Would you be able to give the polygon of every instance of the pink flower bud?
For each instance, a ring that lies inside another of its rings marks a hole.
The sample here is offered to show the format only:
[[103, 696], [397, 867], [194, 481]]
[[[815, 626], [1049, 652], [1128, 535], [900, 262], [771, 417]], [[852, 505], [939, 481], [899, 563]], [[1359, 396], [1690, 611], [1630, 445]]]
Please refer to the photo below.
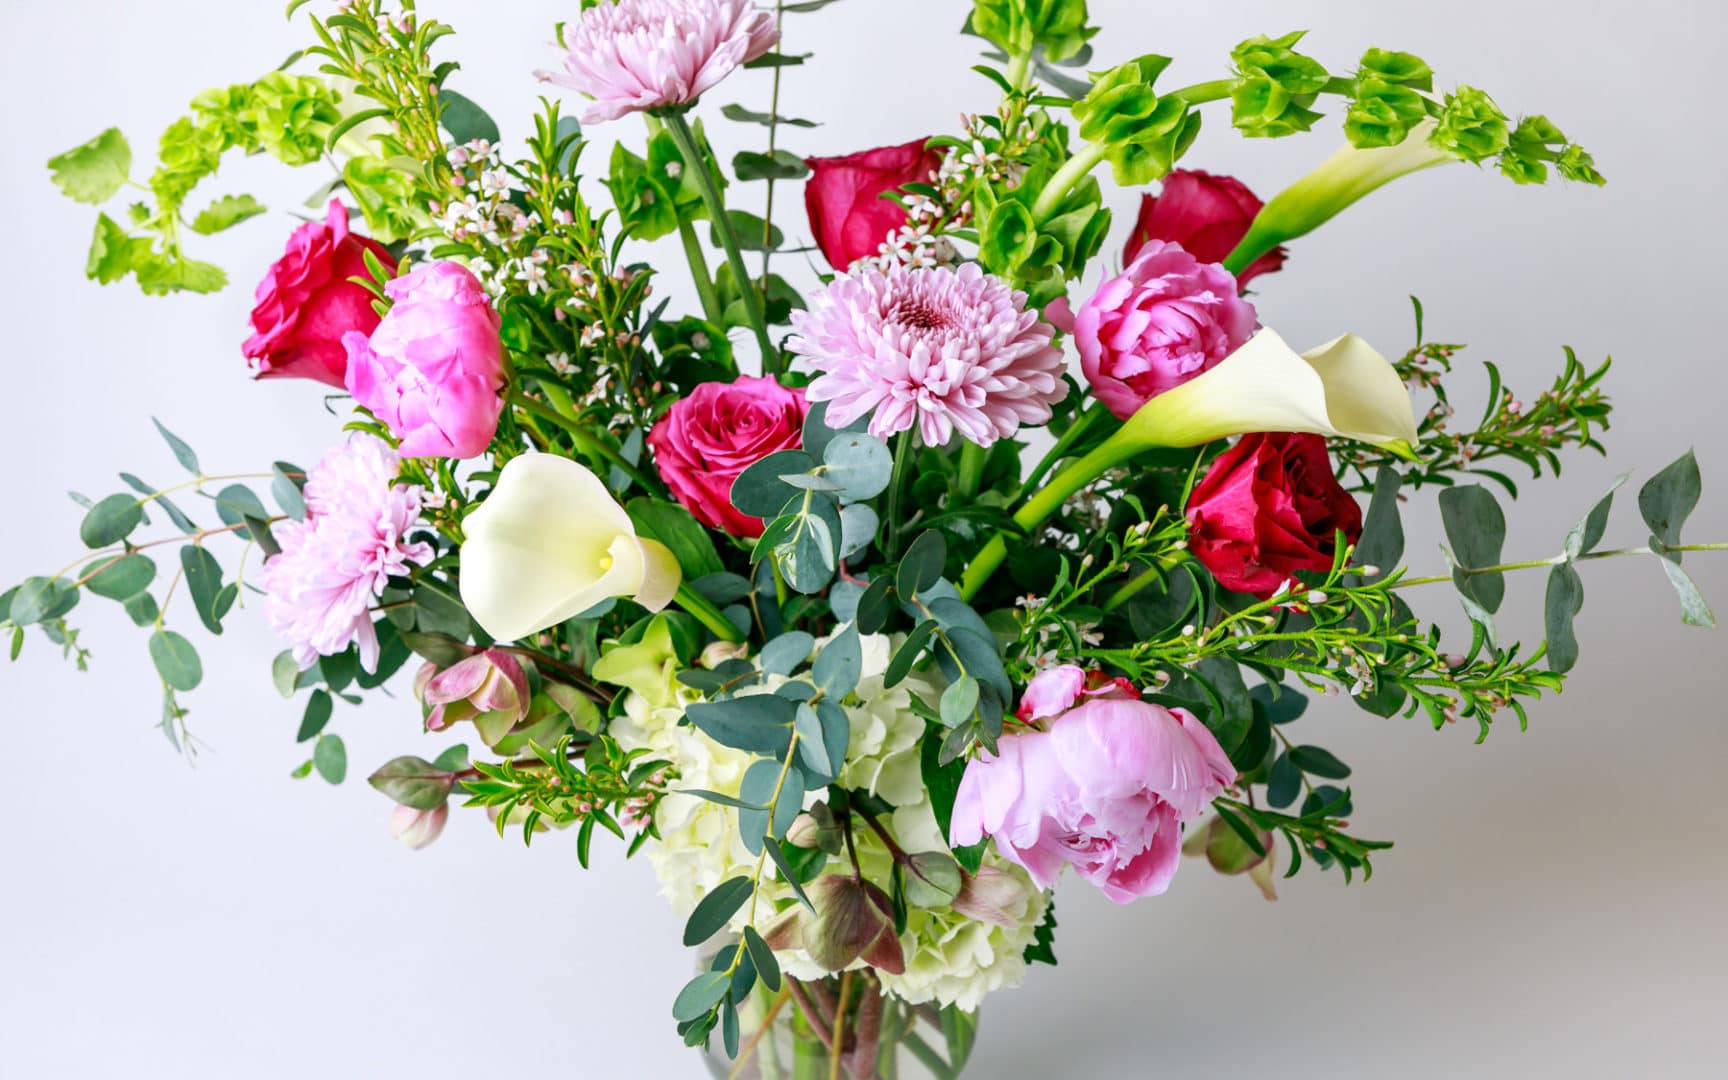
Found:
[[447, 822], [449, 811], [448, 803], [431, 810], [417, 810], [411, 807], [398, 805], [392, 813], [388, 823], [391, 836], [412, 850], [417, 850], [428, 846], [440, 836]]
[[1032, 894], [1031, 890], [1020, 878], [996, 867], [981, 866], [977, 874], [963, 876], [961, 892], [950, 904], [954, 910], [971, 918], [1007, 928], [1017, 927], [1023, 923]]

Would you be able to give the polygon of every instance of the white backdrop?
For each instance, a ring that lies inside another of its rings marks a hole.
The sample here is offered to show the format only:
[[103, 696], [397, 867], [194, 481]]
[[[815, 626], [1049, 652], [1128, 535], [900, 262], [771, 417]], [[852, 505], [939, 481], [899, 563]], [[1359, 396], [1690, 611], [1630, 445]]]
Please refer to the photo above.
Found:
[[[563, 836], [524, 849], [462, 814], [433, 849], [410, 854], [383, 833], [388, 804], [360, 779], [386, 757], [421, 749], [408, 701], [339, 712], [355, 775], [341, 788], [292, 779], [298, 710], [270, 690], [267, 667], [278, 646], [257, 618], [233, 618], [189, 719], [207, 751], [188, 769], [154, 730], [158, 702], [143, 640], [111, 604], [80, 607], [95, 671], [78, 675], [34, 635], [22, 663], [0, 669], [9, 776], [0, 787], [0, 1077], [375, 1077], [700, 1075], [671, 1033], [669, 998], [691, 965], [645, 862], [623, 865], [610, 844], [586, 874]], [[1060, 890], [1059, 965], [987, 1003], [978, 1076], [1711, 1076], [1728, 989], [1720, 788], [1728, 755], [1728, 637], [1680, 627], [1675, 600], [1648, 559], [1590, 565], [1581, 670], [1521, 735], [1509, 722], [1478, 748], [1471, 731], [1374, 718], [1336, 702], [1302, 723], [1354, 765], [1359, 831], [1399, 842], [1366, 886], [1306, 871], [1268, 905], [1249, 884], [1188, 864], [1171, 895], [1118, 909], [1082, 885]], [[1301, 345], [1353, 328], [1392, 354], [1409, 343], [1408, 292], [1425, 299], [1432, 338], [1467, 341], [1528, 395], [1547, 384], [1568, 342], [1586, 359], [1615, 355], [1613, 464], [1585, 457], [1511, 509], [1510, 554], [1544, 555], [1619, 470], [1643, 477], [1695, 444], [1707, 483], [1693, 538], [1728, 540], [1728, 442], [1719, 416], [1728, 387], [1717, 328], [1724, 224], [1717, 60], [1728, 17], [1705, 0], [1567, 4], [1093, 0], [1102, 62], [1156, 50], [1178, 55], [1170, 85], [1217, 77], [1241, 37], [1309, 26], [1311, 51], [1341, 71], [1369, 44], [1421, 52], [1443, 81], [1483, 85], [1510, 111], [1545, 111], [1594, 152], [1610, 186], [1524, 189], [1459, 166], [1401, 181], [1295, 248], [1285, 271], [1258, 283], [1261, 317]], [[148, 164], [155, 135], [201, 87], [257, 77], [305, 40], [276, 1], [164, 0], [150, 4], [4, 2], [0, 99], [9, 103], [0, 187], [9, 222], [0, 270], [6, 495], [0, 518], [0, 582], [51, 571], [76, 552], [79, 512], [63, 492], [108, 493], [120, 468], [163, 479], [178, 471], [148, 424], [152, 412], [194, 444], [212, 470], [248, 471], [277, 458], [313, 462], [339, 428], [311, 384], [250, 384], [240, 353], [250, 291], [318, 177], [236, 161], [210, 191], [254, 191], [274, 212], [204, 246], [237, 283], [215, 298], [150, 299], [81, 279], [92, 212], [57, 196], [41, 163], [114, 123]], [[992, 87], [968, 71], [974, 44], [951, 35], [967, 6], [957, 0], [848, 0], [818, 16], [789, 19], [790, 47], [819, 57], [786, 75], [786, 110], [828, 122], [786, 140], [802, 153], [840, 153], [951, 129], [958, 112], [990, 106]], [[465, 65], [451, 82], [522, 136], [554, 20], [574, 17], [574, 3], [424, 0], [461, 32], [444, 46]], [[1333, 149], [1336, 119], [1312, 137], [1249, 143], [1216, 119], [1187, 163], [1237, 175], [1267, 197]], [[1540, 575], [1513, 581], [1504, 625], [1527, 638], [1539, 632]], [[1728, 616], [1728, 559], [1695, 556], [1687, 565]], [[765, 77], [746, 74], [715, 91], [703, 112], [766, 97]], [[1483, 395], [1468, 362], [1454, 382], [1466, 416]], [[1643, 541], [1627, 499], [1609, 540]], [[1436, 536], [1426, 501], [1407, 515], [1412, 536]], [[1453, 599], [1437, 588], [1420, 607], [1455, 622]], [[780, 223], [803, 234], [800, 200], [787, 191]], [[1431, 542], [1411, 544], [1419, 573], [1441, 566]], [[711, 127], [727, 156], [754, 133]], [[624, 121], [596, 134], [640, 138]], [[664, 287], [680, 296], [675, 254]]]

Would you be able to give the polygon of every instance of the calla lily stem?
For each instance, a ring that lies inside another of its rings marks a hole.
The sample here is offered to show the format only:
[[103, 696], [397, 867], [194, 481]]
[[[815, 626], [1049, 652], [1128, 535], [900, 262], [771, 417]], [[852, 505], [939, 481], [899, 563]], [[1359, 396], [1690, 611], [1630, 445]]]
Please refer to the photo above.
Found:
[[733, 644], [742, 643], [745, 639], [744, 633], [726, 617], [716, 605], [698, 592], [686, 581], [679, 585], [673, 601], [694, 617], [719, 638]]

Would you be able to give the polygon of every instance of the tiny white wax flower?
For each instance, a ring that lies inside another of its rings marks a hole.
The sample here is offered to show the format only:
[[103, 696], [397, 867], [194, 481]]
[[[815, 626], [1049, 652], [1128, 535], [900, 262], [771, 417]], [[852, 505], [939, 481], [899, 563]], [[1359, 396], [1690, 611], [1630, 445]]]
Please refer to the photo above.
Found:
[[567, 620], [611, 597], [629, 597], [653, 612], [669, 604], [681, 582], [681, 570], [671, 551], [657, 541], [639, 537], [629, 516], [597, 476], [578, 463], [555, 455], [534, 453], [507, 462], [488, 498], [462, 522], [467, 539], [460, 550], [461, 596], [473, 618], [497, 641], [515, 640]]

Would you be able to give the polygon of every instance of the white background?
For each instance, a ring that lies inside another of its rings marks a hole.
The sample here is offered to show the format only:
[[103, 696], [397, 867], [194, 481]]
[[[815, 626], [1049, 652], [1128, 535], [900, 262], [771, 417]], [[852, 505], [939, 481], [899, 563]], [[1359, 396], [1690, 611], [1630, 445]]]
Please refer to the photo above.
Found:
[[[580, 871], [567, 836], [524, 849], [463, 814], [431, 850], [410, 854], [383, 833], [388, 804], [360, 779], [386, 757], [426, 749], [405, 699], [338, 713], [356, 774], [341, 788], [292, 779], [298, 710], [269, 688], [268, 663], [279, 647], [251, 612], [205, 648], [210, 677], [188, 701], [205, 753], [188, 769], [161, 739], [145, 642], [113, 606], [92, 598], [78, 610], [95, 671], [80, 676], [34, 634], [21, 664], [0, 669], [8, 773], [0, 788], [0, 1077], [696, 1077], [701, 1067], [673, 1038], [667, 1005], [691, 965], [645, 861], [625, 866], [604, 842], [596, 872]], [[1686, 628], [1657, 567], [1644, 558], [1588, 566], [1582, 665], [1564, 697], [1537, 705], [1528, 734], [1507, 722], [1488, 741], [1330, 703], [1303, 726], [1353, 764], [1359, 832], [1398, 841], [1366, 886], [1306, 871], [1268, 905], [1249, 884], [1188, 864], [1170, 895], [1118, 909], [1081, 885], [1060, 890], [1059, 965], [986, 1006], [978, 1076], [1705, 1076], [1718, 1061], [1728, 989], [1722, 789], [1728, 746], [1728, 637]], [[1261, 318], [1304, 346], [1355, 329], [1393, 354], [1409, 344], [1408, 293], [1426, 300], [1431, 337], [1473, 343], [1453, 384], [1467, 417], [1483, 399], [1476, 359], [1494, 359], [1526, 396], [1558, 371], [1562, 343], [1617, 359], [1612, 464], [1582, 456], [1511, 509], [1511, 556], [1545, 555], [1619, 470], [1642, 478], [1695, 444], [1707, 484], [1692, 539], [1728, 540], [1720, 288], [1724, 229], [1719, 63], [1728, 17], [1704, 0], [1595, 3], [1162, 2], [1093, 0], [1102, 62], [1155, 50], [1177, 55], [1169, 86], [1221, 76], [1230, 46], [1247, 35], [1311, 27], [1310, 50], [1341, 71], [1369, 44], [1418, 51], [1451, 83], [1485, 86], [1511, 112], [1546, 112], [1594, 152], [1610, 186], [1525, 189], [1462, 166], [1403, 180], [1295, 247], [1285, 271], [1258, 283]], [[199, 248], [235, 276], [218, 297], [141, 298], [130, 284], [102, 289], [81, 278], [93, 211], [58, 197], [41, 162], [114, 123], [131, 135], [145, 174], [155, 136], [202, 87], [257, 77], [310, 37], [281, 19], [282, 1], [164, 0], [149, 4], [4, 2], [4, 160], [4, 501], [0, 516], [0, 582], [51, 571], [76, 553], [79, 512], [63, 492], [109, 493], [121, 468], [170, 484], [178, 470], [149, 427], [152, 412], [195, 445], [211, 471], [251, 471], [278, 457], [310, 464], [339, 430], [312, 384], [250, 384], [241, 355], [251, 284], [280, 249], [294, 206], [325, 178], [259, 161], [233, 162], [207, 192], [252, 191], [274, 212]], [[789, 46], [819, 58], [786, 76], [786, 111], [828, 123], [787, 139], [799, 152], [840, 153], [952, 129], [957, 113], [991, 106], [956, 0], [851, 0], [789, 22]], [[461, 32], [441, 46], [465, 65], [451, 81], [523, 136], [553, 21], [575, 17], [574, 3], [426, 0]], [[1338, 128], [1273, 143], [1241, 140], [1215, 105], [1188, 164], [1234, 174], [1268, 196], [1332, 151]], [[1504, 627], [1527, 639], [1538, 633], [1542, 578], [1532, 573], [1512, 583]], [[1417, 572], [1441, 566], [1427, 499], [1407, 512]], [[1687, 566], [1728, 615], [1728, 559], [1693, 556]], [[767, 76], [747, 73], [720, 87], [705, 105], [765, 103]], [[627, 120], [600, 130], [587, 166], [601, 169], [612, 137], [641, 138]], [[1608, 542], [1633, 546], [1644, 537], [1626, 498]], [[1454, 626], [1454, 600], [1441, 588], [1412, 599]], [[716, 121], [715, 140], [728, 154], [756, 135]], [[780, 223], [803, 234], [797, 189], [787, 188]], [[659, 252], [678, 302], [681, 262]]]

